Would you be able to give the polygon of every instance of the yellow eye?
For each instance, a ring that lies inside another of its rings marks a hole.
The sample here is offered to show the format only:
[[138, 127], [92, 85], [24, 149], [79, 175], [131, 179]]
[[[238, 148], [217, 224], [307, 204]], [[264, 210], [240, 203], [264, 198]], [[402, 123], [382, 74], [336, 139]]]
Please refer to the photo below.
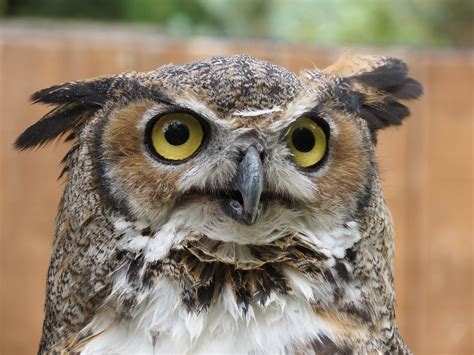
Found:
[[327, 148], [327, 137], [323, 130], [315, 121], [308, 117], [303, 116], [296, 121], [291, 127], [287, 137], [288, 142], [288, 146], [293, 156], [294, 161], [298, 166], [306, 168], [311, 167], [318, 163], [324, 156]]
[[203, 129], [201, 123], [194, 117], [186, 113], [170, 113], [162, 116], [157, 119], [153, 125], [149, 134], [149, 144], [158, 156], [166, 160], [177, 162], [189, 158], [198, 150], [202, 143], [204, 135]]

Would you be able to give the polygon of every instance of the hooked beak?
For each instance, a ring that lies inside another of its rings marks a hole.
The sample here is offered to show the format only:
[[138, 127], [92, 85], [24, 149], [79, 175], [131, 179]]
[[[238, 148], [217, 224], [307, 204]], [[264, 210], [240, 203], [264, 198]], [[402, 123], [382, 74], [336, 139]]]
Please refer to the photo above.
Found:
[[263, 168], [261, 159], [259, 153], [255, 147], [251, 146], [246, 153], [239, 165], [236, 176], [234, 177], [233, 186], [236, 192], [224, 201], [224, 210], [233, 218], [237, 221], [249, 225], [254, 224], [263, 210], [263, 206], [260, 200], [263, 188]]

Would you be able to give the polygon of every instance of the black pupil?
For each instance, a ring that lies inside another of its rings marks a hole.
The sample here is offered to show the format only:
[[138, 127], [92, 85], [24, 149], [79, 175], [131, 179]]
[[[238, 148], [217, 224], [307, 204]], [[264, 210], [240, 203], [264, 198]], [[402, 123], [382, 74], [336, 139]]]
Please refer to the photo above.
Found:
[[178, 146], [186, 143], [189, 138], [190, 133], [188, 127], [184, 123], [180, 122], [171, 122], [165, 129], [164, 134], [166, 139], [171, 145]]
[[292, 142], [294, 146], [298, 151], [303, 152], [308, 152], [312, 150], [315, 144], [315, 138], [313, 134], [309, 129], [305, 128], [296, 128], [293, 133], [292, 136]]

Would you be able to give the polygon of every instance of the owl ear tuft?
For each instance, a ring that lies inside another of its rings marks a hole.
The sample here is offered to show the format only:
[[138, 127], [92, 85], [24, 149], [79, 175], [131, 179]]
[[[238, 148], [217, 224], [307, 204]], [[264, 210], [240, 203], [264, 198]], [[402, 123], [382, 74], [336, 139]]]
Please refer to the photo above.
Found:
[[63, 135], [67, 132], [72, 131], [72, 132], [67, 139], [72, 139], [74, 136], [76, 128], [80, 126], [84, 119], [91, 116], [93, 112], [97, 110], [99, 105], [64, 104], [52, 110], [36, 123], [26, 129], [17, 139], [14, 144], [15, 148], [21, 150], [25, 150], [45, 145], [51, 141]]
[[127, 73], [120, 76], [108, 77], [62, 84], [41, 90], [32, 95], [31, 100], [34, 103], [52, 104], [57, 106], [37, 122], [25, 130], [17, 139], [14, 145], [17, 149], [24, 150], [36, 147], [40, 147], [68, 132], [70, 133], [66, 140], [73, 139], [79, 127], [109, 100], [126, 100], [131, 94], [142, 95], [144, 90], [137, 80], [131, 77], [132, 73]]
[[355, 57], [343, 57], [336, 64], [324, 70], [327, 74], [335, 74], [342, 78], [341, 89], [341, 100], [347, 110], [355, 113], [367, 121], [368, 126], [375, 136], [377, 130], [394, 125], [400, 125], [404, 118], [408, 117], [410, 113], [409, 109], [397, 100], [409, 100], [419, 98], [423, 92], [422, 87], [419, 82], [409, 77], [407, 67], [400, 59], [376, 56], [357, 56]]
[[58, 106], [52, 110], [34, 124], [25, 130], [17, 139], [14, 144], [17, 149], [24, 150], [36, 147], [40, 147], [46, 144], [69, 131], [74, 131], [84, 119], [101, 107], [105, 100], [104, 89], [107, 79], [99, 79], [96, 81], [72, 82], [54, 86], [38, 91], [32, 95], [31, 100], [34, 103], [42, 103], [56, 105]]
[[110, 88], [112, 83], [112, 78], [100, 78], [91, 80], [72, 82], [54, 86], [38, 91], [31, 96], [31, 101], [34, 103], [39, 103], [59, 105], [73, 102], [86, 104], [102, 104], [105, 100], [107, 96], [106, 95]]

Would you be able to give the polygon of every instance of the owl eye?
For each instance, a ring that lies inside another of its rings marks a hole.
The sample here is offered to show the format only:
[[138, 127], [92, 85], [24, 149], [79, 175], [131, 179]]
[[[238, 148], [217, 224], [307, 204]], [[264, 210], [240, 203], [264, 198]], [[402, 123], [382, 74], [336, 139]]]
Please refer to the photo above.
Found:
[[327, 136], [324, 130], [311, 117], [302, 116], [291, 126], [287, 136], [287, 141], [288, 147], [293, 156], [295, 163], [299, 166], [305, 168], [309, 168], [314, 166], [324, 158], [327, 148]]
[[148, 131], [146, 140], [148, 145], [152, 152], [160, 158], [168, 161], [177, 162], [190, 158], [195, 154], [202, 144], [204, 136], [204, 130], [199, 120], [188, 113], [170, 113], [159, 117], [151, 123], [151, 127]]

